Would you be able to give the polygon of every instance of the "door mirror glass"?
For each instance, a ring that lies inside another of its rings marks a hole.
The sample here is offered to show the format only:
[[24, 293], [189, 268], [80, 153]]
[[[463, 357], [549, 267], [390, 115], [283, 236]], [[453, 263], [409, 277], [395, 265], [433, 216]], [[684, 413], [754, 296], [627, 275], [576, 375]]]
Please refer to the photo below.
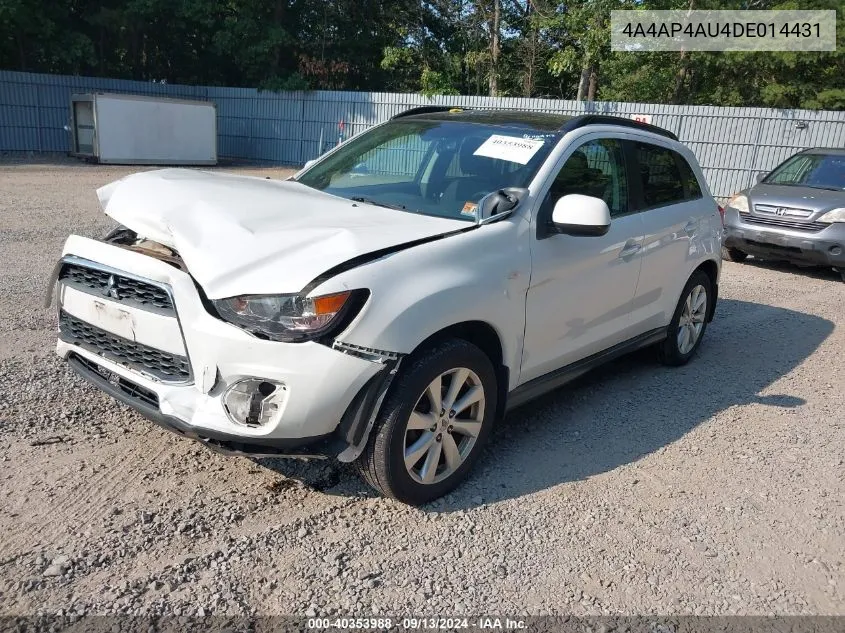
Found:
[[609, 207], [602, 199], [590, 196], [578, 194], [570, 194], [562, 197], [555, 203], [552, 214], [552, 221], [556, 232], [572, 235], [587, 236], [598, 236], [605, 235], [610, 227], [611, 220]]

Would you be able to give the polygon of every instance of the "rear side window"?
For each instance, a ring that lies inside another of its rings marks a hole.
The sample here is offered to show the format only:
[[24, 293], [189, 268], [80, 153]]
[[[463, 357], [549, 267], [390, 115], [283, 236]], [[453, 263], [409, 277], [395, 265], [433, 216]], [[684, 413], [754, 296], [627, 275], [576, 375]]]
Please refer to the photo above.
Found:
[[650, 208], [668, 205], [702, 197], [700, 186], [691, 167], [683, 157], [669, 149], [644, 143], [636, 143], [636, 154], [644, 206]]

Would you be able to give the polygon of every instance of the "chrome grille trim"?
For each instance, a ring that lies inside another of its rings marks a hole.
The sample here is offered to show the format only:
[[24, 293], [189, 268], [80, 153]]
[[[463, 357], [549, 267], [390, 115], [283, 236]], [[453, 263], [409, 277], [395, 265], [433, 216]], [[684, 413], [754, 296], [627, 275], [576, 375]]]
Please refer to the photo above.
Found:
[[754, 207], [757, 212], [790, 218], [808, 218], [813, 214], [813, 210], [790, 207], [762, 204], [755, 204]]
[[820, 222], [811, 222], [786, 219], [786, 216], [765, 217], [750, 215], [743, 215], [742, 218], [747, 223], [784, 228], [809, 232], [817, 232], [829, 226], [828, 224]]
[[191, 369], [187, 356], [176, 355], [149, 347], [117, 336], [79, 319], [61, 309], [59, 317], [59, 326], [60, 338], [66, 342], [80, 347], [100, 356], [159, 381], [173, 383], [185, 383], [191, 380]]
[[[167, 290], [159, 286], [123, 273], [69, 262], [63, 265], [59, 274], [59, 281], [84, 292], [143, 309], [175, 317], [175, 308]], [[108, 293], [109, 288], [114, 294]]]

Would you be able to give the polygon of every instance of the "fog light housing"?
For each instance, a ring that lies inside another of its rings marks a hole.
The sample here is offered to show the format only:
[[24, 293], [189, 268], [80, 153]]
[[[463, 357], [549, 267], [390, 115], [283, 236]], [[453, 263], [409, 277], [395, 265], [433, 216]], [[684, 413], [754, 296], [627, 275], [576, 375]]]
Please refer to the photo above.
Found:
[[236, 424], [255, 428], [277, 422], [281, 416], [287, 395], [286, 386], [282, 383], [260, 378], [249, 378], [238, 381], [228, 388], [223, 397], [224, 407], [230, 420]]

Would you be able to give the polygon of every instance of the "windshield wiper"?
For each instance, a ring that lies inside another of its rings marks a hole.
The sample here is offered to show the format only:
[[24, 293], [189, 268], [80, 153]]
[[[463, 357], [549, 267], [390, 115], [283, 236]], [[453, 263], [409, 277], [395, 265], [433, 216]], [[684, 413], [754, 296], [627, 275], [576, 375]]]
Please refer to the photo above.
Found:
[[835, 191], [840, 192], [844, 190], [843, 188], [832, 187], [816, 185], [813, 185], [805, 183], [773, 183], [764, 181], [759, 184], [767, 184], [781, 186], [804, 187], [816, 189]]
[[349, 198], [350, 200], [357, 202], [359, 202], [396, 210], [406, 211], [407, 209], [405, 206], [397, 204], [393, 204], [380, 201], [365, 197], [359, 196]]
[[803, 185], [811, 188], [818, 189], [840, 192], [844, 190], [841, 188], [833, 187], [829, 186], [811, 185]]

